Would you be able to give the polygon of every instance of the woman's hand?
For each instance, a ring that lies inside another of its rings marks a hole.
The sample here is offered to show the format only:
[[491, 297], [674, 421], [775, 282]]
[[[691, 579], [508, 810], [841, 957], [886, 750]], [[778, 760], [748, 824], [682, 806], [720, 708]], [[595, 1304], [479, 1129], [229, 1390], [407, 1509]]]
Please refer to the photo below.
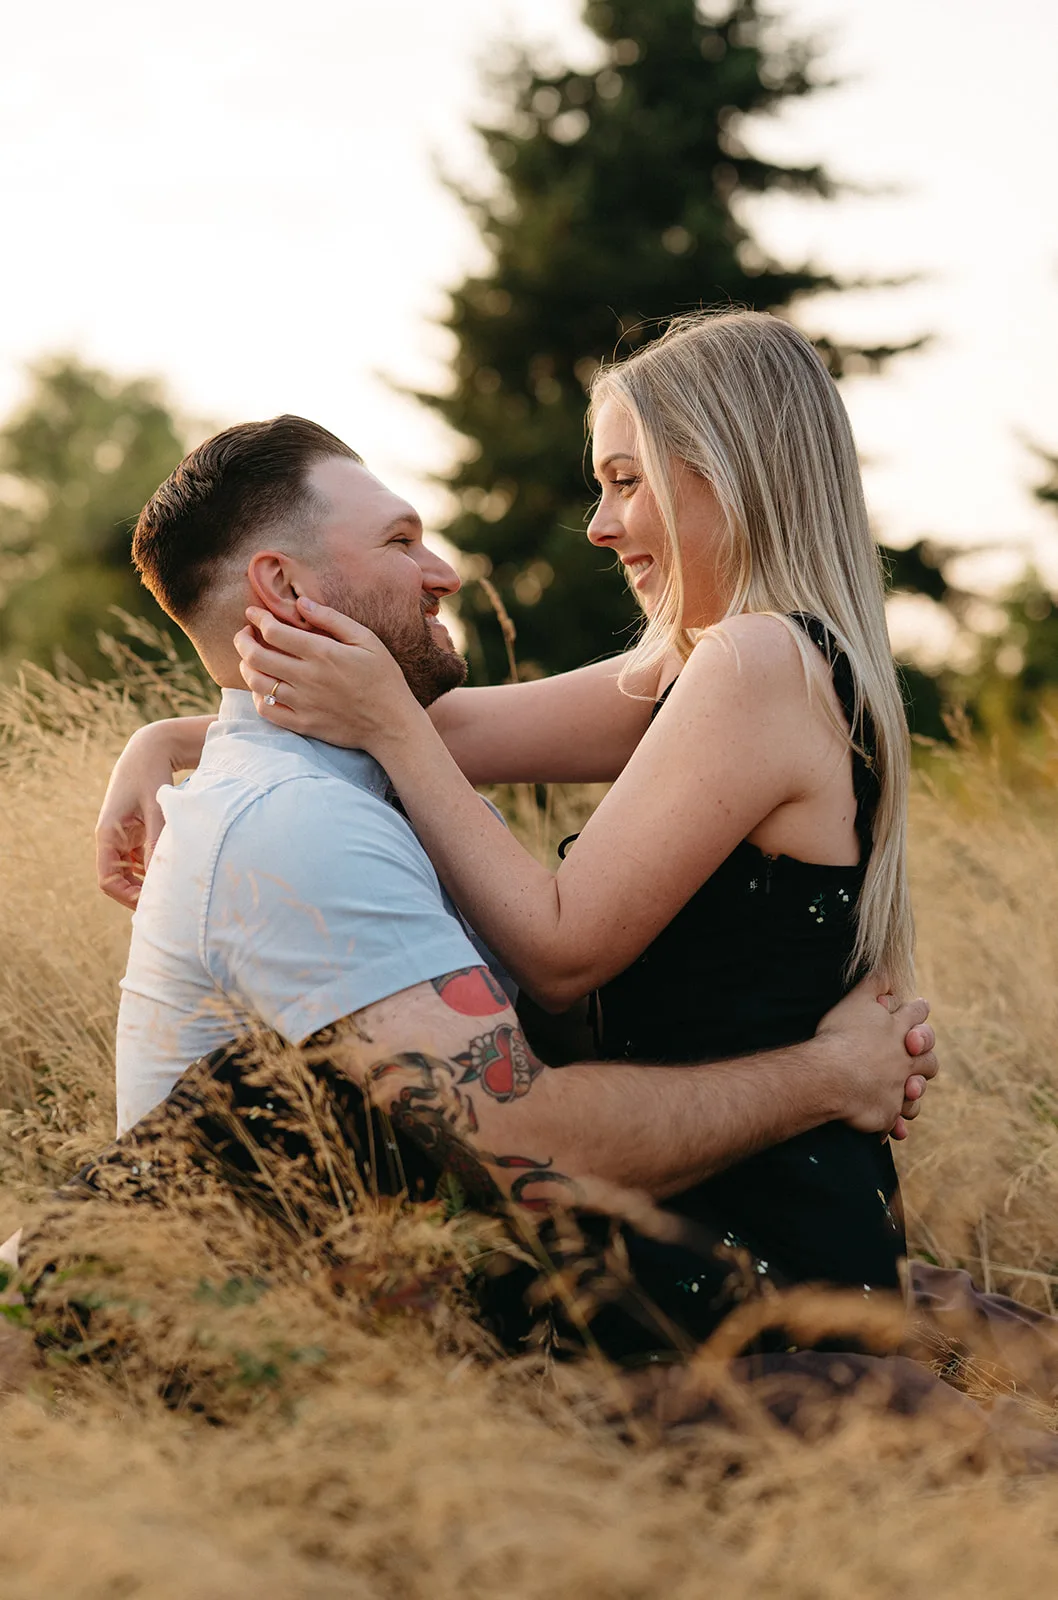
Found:
[[140, 729], [130, 738], [111, 775], [95, 829], [97, 881], [104, 893], [129, 909], [135, 909], [146, 869], [165, 822], [156, 796], [160, 788], [172, 782], [174, 773], [197, 765], [211, 717], [189, 717], [164, 720]]
[[372, 631], [337, 611], [299, 597], [298, 606], [314, 631], [292, 627], [255, 606], [246, 610], [250, 624], [235, 636], [234, 644], [242, 660], [241, 671], [261, 716], [282, 728], [344, 748], [362, 748], [379, 758], [382, 745], [399, 734], [413, 716], [424, 715], [408, 688], [399, 664]]

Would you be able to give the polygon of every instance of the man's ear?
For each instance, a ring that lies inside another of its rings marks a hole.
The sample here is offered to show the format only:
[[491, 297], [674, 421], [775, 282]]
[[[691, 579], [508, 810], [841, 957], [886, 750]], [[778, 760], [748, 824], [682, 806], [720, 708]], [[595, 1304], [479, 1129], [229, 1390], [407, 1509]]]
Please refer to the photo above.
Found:
[[288, 555], [275, 551], [262, 551], [254, 554], [248, 564], [247, 577], [255, 603], [270, 612], [280, 620], [290, 625], [305, 629], [307, 624], [295, 605], [298, 595], [303, 593], [301, 564]]

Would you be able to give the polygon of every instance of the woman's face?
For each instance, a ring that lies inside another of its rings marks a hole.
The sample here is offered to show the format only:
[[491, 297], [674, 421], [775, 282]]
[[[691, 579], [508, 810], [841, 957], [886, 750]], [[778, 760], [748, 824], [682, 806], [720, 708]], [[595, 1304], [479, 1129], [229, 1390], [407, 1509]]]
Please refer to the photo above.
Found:
[[[638, 455], [635, 426], [626, 410], [614, 399], [607, 399], [596, 414], [593, 438], [593, 470], [600, 487], [600, 500], [586, 532], [593, 545], [613, 550], [624, 566], [627, 579], [648, 617], [661, 600], [672, 559], [671, 549], [658, 503], [644, 476]], [[716, 557], [726, 530], [724, 515], [710, 483], [692, 468], [677, 462], [674, 473], [676, 529], [684, 578], [684, 628], [705, 627], [723, 616], [727, 606], [718, 592]]]

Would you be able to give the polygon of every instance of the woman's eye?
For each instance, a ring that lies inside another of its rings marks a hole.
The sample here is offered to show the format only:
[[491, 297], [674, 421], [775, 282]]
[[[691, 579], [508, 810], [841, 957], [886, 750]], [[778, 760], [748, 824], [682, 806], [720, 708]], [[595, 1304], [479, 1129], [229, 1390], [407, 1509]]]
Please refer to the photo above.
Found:
[[615, 485], [622, 493], [633, 490], [637, 486], [640, 481], [638, 477], [629, 477], [627, 478], [615, 478], [613, 481]]

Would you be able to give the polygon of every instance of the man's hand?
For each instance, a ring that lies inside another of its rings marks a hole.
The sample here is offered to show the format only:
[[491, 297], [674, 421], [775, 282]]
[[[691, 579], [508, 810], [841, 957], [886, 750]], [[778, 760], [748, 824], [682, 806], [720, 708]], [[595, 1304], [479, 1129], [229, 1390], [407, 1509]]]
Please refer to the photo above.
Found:
[[835, 1116], [861, 1131], [906, 1138], [910, 1121], [918, 1114], [927, 1084], [938, 1073], [934, 1031], [927, 1021], [930, 1007], [922, 998], [899, 1005], [891, 994], [880, 994], [878, 980], [869, 976], [821, 1020], [816, 1038], [832, 1048], [839, 1108]]

